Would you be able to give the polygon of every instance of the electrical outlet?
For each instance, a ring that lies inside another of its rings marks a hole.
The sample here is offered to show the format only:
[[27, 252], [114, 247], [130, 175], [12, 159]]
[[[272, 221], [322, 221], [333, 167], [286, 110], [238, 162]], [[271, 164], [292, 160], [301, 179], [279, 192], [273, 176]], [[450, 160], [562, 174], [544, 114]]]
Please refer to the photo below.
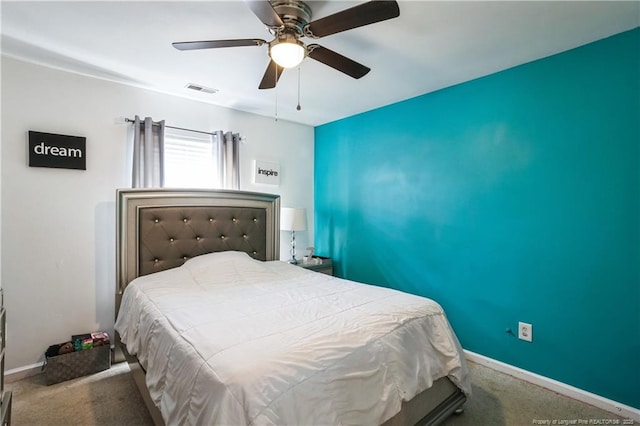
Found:
[[518, 322], [518, 338], [525, 341], [532, 342], [532, 325], [527, 323], [522, 322]]

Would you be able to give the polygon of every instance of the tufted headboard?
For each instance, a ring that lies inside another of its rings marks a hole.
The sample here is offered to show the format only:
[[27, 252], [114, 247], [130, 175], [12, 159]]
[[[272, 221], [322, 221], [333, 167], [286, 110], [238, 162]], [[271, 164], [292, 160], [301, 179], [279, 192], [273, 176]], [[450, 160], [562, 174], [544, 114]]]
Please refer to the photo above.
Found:
[[189, 258], [207, 253], [232, 250], [245, 252], [258, 260], [276, 260], [279, 255], [279, 228], [280, 200], [278, 195], [236, 191], [216, 190], [122, 189], [117, 191], [116, 207], [117, 211], [117, 286], [116, 313], [119, 308], [120, 298], [128, 283], [136, 277], [180, 266]]

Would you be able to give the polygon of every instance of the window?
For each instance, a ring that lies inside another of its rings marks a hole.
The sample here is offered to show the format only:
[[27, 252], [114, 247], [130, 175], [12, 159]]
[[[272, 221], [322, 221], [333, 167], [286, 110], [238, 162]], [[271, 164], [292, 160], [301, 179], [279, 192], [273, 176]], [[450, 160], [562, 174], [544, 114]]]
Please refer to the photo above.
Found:
[[136, 115], [135, 120], [128, 120], [134, 123], [132, 134], [132, 188], [144, 187], [209, 188], [240, 189], [239, 165], [241, 137], [238, 133], [218, 131], [210, 133], [165, 126], [164, 121], [154, 123], [150, 117], [145, 117], [144, 122]]
[[218, 138], [214, 135], [192, 131], [169, 128], [165, 128], [164, 155], [164, 186], [171, 188], [222, 188], [221, 173], [222, 161], [218, 144]]

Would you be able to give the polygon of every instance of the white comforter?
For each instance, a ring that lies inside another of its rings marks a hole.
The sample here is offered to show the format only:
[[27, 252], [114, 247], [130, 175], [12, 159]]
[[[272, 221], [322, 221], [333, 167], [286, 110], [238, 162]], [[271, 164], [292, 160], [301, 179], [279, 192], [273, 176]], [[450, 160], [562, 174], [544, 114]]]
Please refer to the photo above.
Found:
[[466, 393], [470, 392], [467, 369], [459, 344], [440, 306], [431, 300], [381, 287], [365, 285], [306, 270], [280, 261], [259, 262], [238, 251], [204, 255], [190, 260], [181, 267], [138, 278], [126, 288], [115, 327], [130, 353], [137, 355], [147, 373], [146, 380], [151, 396], [168, 425], [243, 425], [333, 425], [344, 424], [373, 425], [382, 423], [398, 412], [402, 402], [429, 388], [436, 379], [447, 376]]

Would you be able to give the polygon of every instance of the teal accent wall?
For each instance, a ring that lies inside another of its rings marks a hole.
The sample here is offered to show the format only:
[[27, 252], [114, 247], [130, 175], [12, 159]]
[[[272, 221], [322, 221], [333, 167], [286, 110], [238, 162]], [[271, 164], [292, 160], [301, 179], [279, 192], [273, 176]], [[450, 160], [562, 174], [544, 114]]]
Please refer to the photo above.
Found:
[[[591, 44], [472, 81], [321, 126], [315, 128], [315, 245], [319, 254], [333, 256], [338, 276], [406, 291], [435, 299], [443, 306], [464, 348], [640, 409], [640, 67], [640, 29], [635, 29]], [[509, 328], [516, 333], [518, 320], [533, 324], [533, 343], [523, 342], [505, 332]]]

